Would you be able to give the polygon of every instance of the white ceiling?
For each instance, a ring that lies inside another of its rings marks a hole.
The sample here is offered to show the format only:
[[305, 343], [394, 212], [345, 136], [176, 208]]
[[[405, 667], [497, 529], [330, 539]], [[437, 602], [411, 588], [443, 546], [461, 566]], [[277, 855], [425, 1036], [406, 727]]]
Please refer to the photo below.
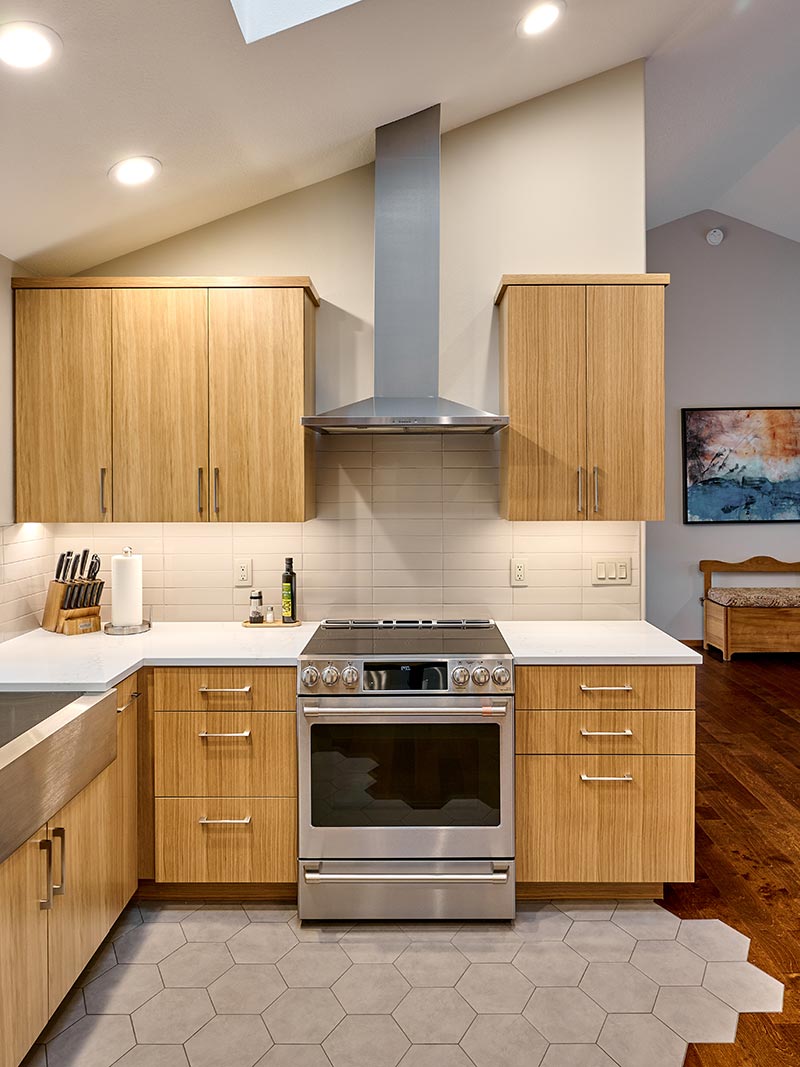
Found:
[[[373, 159], [373, 128], [441, 100], [444, 129], [450, 129], [513, 104], [656, 51], [683, 25], [698, 0], [569, 0], [566, 18], [544, 37], [523, 41], [513, 31], [532, 0], [367, 0], [246, 46], [229, 0], [0, 0], [0, 20], [27, 19], [51, 25], [64, 39], [64, 52], [57, 65], [34, 73], [0, 69], [0, 252], [39, 273], [72, 273], [295, 188], [307, 185]], [[163, 161], [163, 172], [152, 186], [125, 189], [109, 182], [105, 173], [113, 162], [132, 154], [154, 155]]]
[[703, 209], [716, 210], [800, 241], [800, 4], [797, 0], [706, 0], [680, 33], [660, 48], [647, 64], [647, 175], [648, 225], [652, 227]]

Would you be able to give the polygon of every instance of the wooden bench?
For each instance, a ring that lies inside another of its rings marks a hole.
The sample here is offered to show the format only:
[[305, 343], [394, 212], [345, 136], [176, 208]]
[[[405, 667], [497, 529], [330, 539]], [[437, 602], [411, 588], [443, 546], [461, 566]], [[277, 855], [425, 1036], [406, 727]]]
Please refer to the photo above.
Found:
[[704, 593], [702, 600], [704, 611], [704, 650], [711, 646], [718, 648], [727, 662], [735, 652], [800, 652], [800, 588], [776, 587], [757, 587], [713, 588], [712, 573], [735, 572], [800, 573], [800, 562], [783, 562], [767, 556], [756, 556], [737, 563], [714, 560], [701, 560], [698, 567], [704, 575]]

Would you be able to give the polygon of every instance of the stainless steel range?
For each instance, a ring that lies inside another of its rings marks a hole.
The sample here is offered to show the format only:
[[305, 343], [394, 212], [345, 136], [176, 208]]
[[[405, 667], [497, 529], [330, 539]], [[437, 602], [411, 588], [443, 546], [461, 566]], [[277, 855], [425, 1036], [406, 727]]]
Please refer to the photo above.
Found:
[[300, 656], [298, 683], [299, 829], [299, 914], [302, 919], [431, 919], [508, 918], [514, 915], [514, 732], [513, 669], [510, 651], [496, 625], [491, 620], [325, 620]]

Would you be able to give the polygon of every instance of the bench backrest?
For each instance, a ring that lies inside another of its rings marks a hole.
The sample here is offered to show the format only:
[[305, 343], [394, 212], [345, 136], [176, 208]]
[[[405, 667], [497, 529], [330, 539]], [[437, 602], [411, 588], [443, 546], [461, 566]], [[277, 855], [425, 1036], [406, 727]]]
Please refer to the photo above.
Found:
[[700, 560], [699, 569], [704, 575], [704, 597], [706, 597], [712, 584], [712, 576], [714, 572], [785, 572], [793, 572], [800, 573], [800, 562], [789, 562], [781, 561], [769, 556], [755, 556], [740, 562], [729, 562], [717, 560]]

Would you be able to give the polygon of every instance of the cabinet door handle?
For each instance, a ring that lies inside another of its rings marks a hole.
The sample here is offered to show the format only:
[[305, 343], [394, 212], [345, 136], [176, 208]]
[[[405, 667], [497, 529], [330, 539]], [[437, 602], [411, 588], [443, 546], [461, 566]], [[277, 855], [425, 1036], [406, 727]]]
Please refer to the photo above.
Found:
[[251, 730], [248, 729], [241, 732], [218, 733], [203, 731], [198, 733], [198, 737], [202, 739], [213, 738], [249, 738], [251, 735]]
[[583, 493], [583, 467], [579, 466], [577, 469], [577, 513], [583, 513], [584, 508]]
[[599, 487], [599, 468], [595, 465], [593, 468], [594, 492], [594, 512], [598, 514], [600, 510]]
[[133, 704], [141, 697], [141, 693], [139, 691], [135, 691], [131, 693], [130, 700], [124, 705], [120, 707], [117, 707], [117, 713], [122, 713], [126, 710]]
[[53, 838], [60, 841], [60, 882], [52, 885], [52, 890], [54, 895], [64, 895], [66, 886], [66, 832], [64, 827], [56, 827], [51, 832]]
[[220, 511], [219, 500], [219, 468], [215, 467], [213, 471], [213, 487], [214, 511], [217, 515]]
[[203, 467], [198, 467], [197, 494], [197, 510], [199, 514], [203, 514]]
[[351, 883], [362, 884], [389, 883], [412, 884], [435, 884], [439, 883], [464, 884], [507, 884], [509, 880], [509, 868], [493, 866], [491, 873], [482, 874], [472, 873], [442, 873], [438, 872], [398, 873], [391, 872], [370, 874], [339, 872], [331, 874], [323, 873], [319, 867], [303, 867], [304, 881], [308, 884], [331, 883], [347, 884]]
[[625, 729], [621, 731], [590, 731], [585, 729], [581, 729], [580, 732], [583, 737], [624, 737], [633, 736], [633, 731], [630, 729]]
[[107, 473], [107, 467], [100, 467], [100, 514], [107, 514], [107, 509], [105, 501], [105, 489]]
[[629, 775], [617, 776], [591, 776], [581, 773], [580, 777], [581, 781], [588, 782], [628, 782], [633, 781], [633, 776]]
[[206, 817], [202, 817], [197, 821], [201, 825], [249, 825], [252, 820], [250, 815], [241, 819], [209, 819]]
[[251, 692], [252, 686], [249, 684], [239, 688], [210, 688], [206, 686], [201, 686], [198, 691], [203, 694], [220, 693], [243, 693], [247, 694]]
[[629, 692], [633, 691], [633, 687], [630, 685], [612, 686], [588, 686], [582, 683], [580, 686], [581, 691], [585, 692], [608, 691], [622, 691]]
[[51, 910], [53, 906], [53, 880], [52, 876], [53, 872], [52, 861], [52, 842], [48, 839], [39, 840], [39, 848], [46, 853], [46, 894], [44, 899], [40, 899], [39, 903], [41, 910]]

